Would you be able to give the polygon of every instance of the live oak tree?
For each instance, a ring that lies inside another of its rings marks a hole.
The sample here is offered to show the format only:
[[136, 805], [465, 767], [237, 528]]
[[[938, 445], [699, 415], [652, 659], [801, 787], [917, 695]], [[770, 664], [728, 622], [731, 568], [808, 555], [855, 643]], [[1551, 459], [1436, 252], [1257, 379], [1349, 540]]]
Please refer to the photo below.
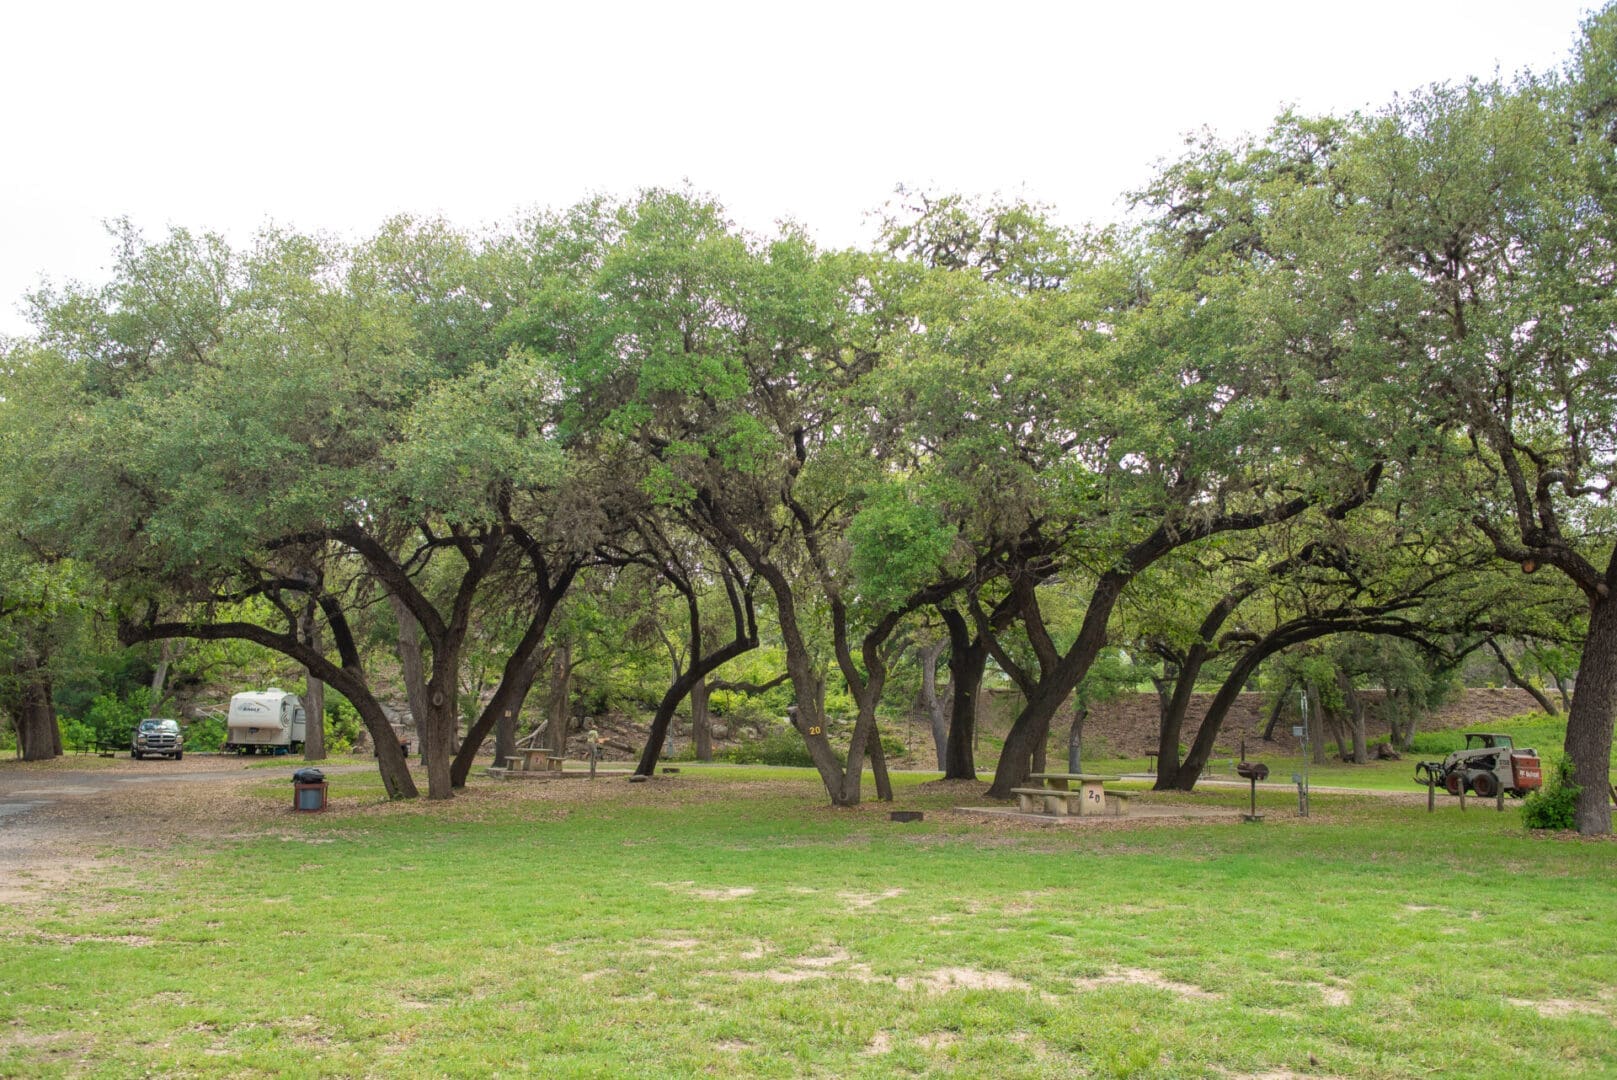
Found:
[[1617, 57], [1617, 12], [1608, 9], [1590, 18], [1572, 64], [1560, 75], [1430, 88], [1366, 120], [1345, 147], [1340, 163], [1343, 197], [1334, 204], [1298, 207], [1295, 227], [1315, 238], [1328, 281], [1354, 296], [1359, 354], [1376, 359], [1364, 367], [1364, 382], [1378, 379], [1425, 406], [1422, 426], [1436, 434], [1429, 457], [1442, 478], [1428, 507], [1479, 530], [1500, 557], [1530, 573], [1540, 568], [1566, 576], [1587, 598], [1588, 630], [1567, 725], [1567, 747], [1581, 792], [1575, 819], [1580, 833], [1610, 832], [1607, 773], [1617, 699], [1617, 537], [1612, 504], [1617, 454], [1617, 351], [1613, 351], [1612, 256], [1617, 236], [1617, 160], [1612, 153]]
[[[14, 380], [8, 422], [14, 465], [34, 486], [13, 491], [15, 515], [40, 542], [80, 556], [123, 589], [125, 640], [243, 638], [282, 652], [349, 698], [370, 730], [389, 794], [411, 796], [416, 791], [373, 689], [350, 625], [350, 605], [383, 587], [413, 616], [428, 644], [424, 750], [431, 796], [446, 798], [470, 768], [470, 756], [521, 679], [507, 679], [456, 755], [458, 661], [481, 585], [507, 561], [526, 567], [528, 625], [507, 663], [507, 675], [521, 675], [581, 557], [602, 533], [608, 499], [590, 485], [589, 469], [571, 471], [547, 427], [556, 385], [543, 360], [487, 340], [486, 312], [504, 299], [498, 289], [482, 288], [480, 254], [465, 238], [400, 223], [367, 245], [347, 249], [301, 236], [268, 234], [244, 257], [215, 240], [178, 233], [156, 246], [125, 233], [117, 278], [102, 290], [39, 298], [40, 351]], [[219, 606], [255, 596], [269, 599], [274, 625], [217, 619]], [[335, 661], [311, 643], [299, 621], [311, 601], [319, 608]], [[429, 317], [436, 304], [463, 308], [472, 289], [482, 321]], [[459, 568], [436, 579], [422, 569], [446, 561]]]

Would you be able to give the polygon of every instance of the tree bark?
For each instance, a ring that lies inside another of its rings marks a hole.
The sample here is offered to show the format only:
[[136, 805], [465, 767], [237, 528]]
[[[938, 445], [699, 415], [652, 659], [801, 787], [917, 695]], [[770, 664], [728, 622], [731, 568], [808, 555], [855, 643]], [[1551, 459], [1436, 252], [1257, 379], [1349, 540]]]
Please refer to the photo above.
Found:
[[453, 798], [453, 762], [460, 748], [456, 741], [460, 721], [458, 705], [459, 655], [454, 649], [435, 649], [432, 660], [432, 676], [427, 685], [428, 709], [426, 723], [418, 729], [422, 747], [422, 758], [427, 768], [429, 801]]
[[1324, 712], [1321, 702], [1321, 696], [1317, 687], [1310, 683], [1306, 690], [1309, 704], [1307, 726], [1311, 749], [1311, 765], [1325, 765], [1328, 759], [1325, 749]]
[[389, 588], [386, 592], [397, 622], [397, 653], [401, 668], [412, 724], [416, 731], [418, 748], [425, 752], [422, 730], [429, 712], [426, 670], [422, 654], [420, 624], [401, 598]]
[[53, 706], [50, 679], [47, 671], [35, 661], [31, 661], [19, 671], [22, 678], [19, 703], [14, 715], [14, 719], [21, 757], [26, 761], [49, 760], [63, 754], [60, 732]]
[[1367, 764], [1368, 757], [1365, 704], [1355, 690], [1350, 679], [1344, 671], [1338, 677], [1339, 686], [1348, 710], [1348, 721], [1350, 726], [1351, 752], [1344, 756], [1354, 764]]
[[693, 685], [689, 694], [692, 722], [692, 732], [695, 749], [695, 755], [698, 761], [711, 762], [714, 758], [714, 748], [708, 686], [705, 677], [697, 680]]
[[951, 711], [947, 741], [944, 779], [976, 780], [974, 749], [979, 695], [988, 655], [987, 643], [981, 636], [972, 634], [963, 615], [951, 609], [939, 609], [950, 635], [949, 667], [951, 690]]
[[[1581, 788], [1574, 815], [1575, 827], [1582, 835], [1605, 835], [1612, 832], [1609, 765], [1617, 703], [1617, 598], [1613, 598], [1608, 587], [1606, 596], [1597, 595], [1592, 604], [1589, 625], [1567, 721], [1565, 748], [1573, 763], [1574, 780]], [[1617, 572], [1617, 552], [1613, 553], [1612, 568]], [[1607, 572], [1606, 581], [1617, 578], [1617, 573]]]
[[891, 802], [894, 796], [886, 761], [884, 748], [882, 747], [878, 728], [873, 723], [870, 728], [866, 746], [870, 758], [873, 776], [876, 784], [878, 801]]
[[[303, 704], [305, 709], [306, 726], [303, 750], [305, 761], [323, 761], [326, 757], [324, 733], [324, 682], [315, 674], [306, 668], [306, 685]], [[314, 617], [313, 605], [305, 613], [303, 630], [305, 643], [316, 652], [322, 652], [319, 623]]]
[[496, 764], [514, 757], [515, 751], [517, 720], [516, 709], [504, 708], [497, 714], [494, 726], [495, 745], [494, 750], [494, 759]]
[[1006, 740], [988, 795], [993, 798], [1008, 799], [1012, 788], [1022, 786], [1031, 771], [1035, 752], [1047, 742], [1051, 720], [1055, 712], [1083, 679], [1106, 640], [1106, 626], [1116, 602], [1133, 574], [1126, 571], [1112, 570], [1101, 575], [1093, 592], [1076, 640], [1052, 671], [1042, 672], [1038, 683], [1014, 722]]
[[1071, 773], [1082, 773], [1082, 732], [1089, 708], [1086, 703], [1076, 702], [1068, 739], [1067, 771]]
[[546, 696], [546, 713], [549, 723], [549, 749], [560, 758], [565, 758], [571, 723], [570, 703], [572, 666], [570, 645], [564, 642], [556, 645], [552, 650], [550, 670]]
[[922, 704], [927, 716], [934, 746], [937, 768], [946, 773], [948, 768], [948, 744], [949, 736], [948, 719], [937, 691], [936, 678], [939, 657], [949, 644], [947, 640], [941, 640], [925, 646], [918, 652], [922, 670], [922, 685], [921, 694]]

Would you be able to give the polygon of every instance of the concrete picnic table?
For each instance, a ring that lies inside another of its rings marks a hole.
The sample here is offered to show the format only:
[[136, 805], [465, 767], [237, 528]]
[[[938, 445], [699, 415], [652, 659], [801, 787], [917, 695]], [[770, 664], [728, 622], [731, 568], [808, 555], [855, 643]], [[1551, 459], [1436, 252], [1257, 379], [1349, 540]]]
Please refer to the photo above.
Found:
[[1020, 810], [1025, 813], [1046, 813], [1055, 816], [1096, 816], [1109, 813], [1119, 816], [1126, 816], [1129, 794], [1117, 792], [1107, 793], [1103, 784], [1121, 780], [1118, 776], [1087, 773], [1037, 773], [1029, 775], [1029, 780], [1039, 782], [1041, 786], [1011, 789], [1018, 796]]
[[[508, 756], [506, 760], [511, 763], [509, 767], [514, 771], [530, 772], [528, 771], [561, 772], [564, 759], [545, 748], [518, 748], [512, 756]], [[520, 764], [516, 764], [520, 758]]]

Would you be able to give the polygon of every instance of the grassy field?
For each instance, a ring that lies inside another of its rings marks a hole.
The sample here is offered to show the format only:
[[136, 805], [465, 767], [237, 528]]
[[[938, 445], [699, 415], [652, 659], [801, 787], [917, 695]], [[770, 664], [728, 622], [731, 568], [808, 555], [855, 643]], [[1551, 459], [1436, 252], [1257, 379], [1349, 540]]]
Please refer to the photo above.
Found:
[[[689, 767], [657, 782], [480, 782], [451, 805], [386, 804], [370, 773], [335, 776], [329, 814], [292, 815], [285, 778], [252, 775], [219, 804], [220, 826], [163, 853], [107, 845], [88, 870], [44, 899], [11, 908], [0, 966], [0, 1076], [471, 1076], [1346, 1076], [1611, 1075], [1617, 1071], [1617, 845], [1527, 834], [1515, 815], [1376, 796], [1316, 796], [1312, 818], [1298, 820], [1290, 792], [1262, 794], [1266, 823], [1139, 821], [1055, 828], [952, 814], [981, 795], [900, 775], [897, 807], [927, 811], [922, 824], [892, 824], [886, 804], [831, 811], [806, 771]], [[1246, 792], [1227, 789], [1148, 800], [1236, 807]], [[152, 787], [152, 814], [176, 797]]]

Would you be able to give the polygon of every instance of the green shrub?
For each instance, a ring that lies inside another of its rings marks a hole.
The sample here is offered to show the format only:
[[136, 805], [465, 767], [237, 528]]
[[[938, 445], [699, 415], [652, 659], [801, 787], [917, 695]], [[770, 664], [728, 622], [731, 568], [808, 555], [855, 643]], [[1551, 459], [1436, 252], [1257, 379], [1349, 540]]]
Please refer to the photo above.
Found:
[[188, 751], [218, 751], [223, 744], [226, 736], [226, 723], [224, 717], [216, 716], [208, 716], [192, 721], [186, 726], [184, 734], [184, 748]]
[[794, 729], [787, 727], [773, 730], [760, 739], [742, 743], [724, 755], [731, 763], [811, 767], [813, 762], [802, 736]]
[[324, 735], [327, 754], [346, 753], [352, 748], [361, 728], [361, 721], [356, 708], [345, 698], [328, 688], [325, 703], [325, 724]]
[[901, 756], [907, 753], [907, 748], [902, 740], [893, 735], [880, 735], [880, 741], [884, 754], [888, 756]]
[[1410, 748], [1412, 753], [1442, 757], [1463, 749], [1465, 741], [1462, 733], [1452, 731], [1418, 732], [1411, 741]]
[[131, 741], [134, 728], [140, 719], [144, 717], [144, 710], [137, 710], [125, 701], [113, 695], [103, 694], [94, 699], [84, 719], [85, 724], [92, 730], [96, 741], [119, 744], [127, 744]]
[[96, 731], [88, 724], [71, 718], [61, 718], [59, 722], [64, 748], [70, 750], [93, 749], [96, 742]]
[[1524, 803], [1522, 819], [1526, 828], [1560, 830], [1573, 829], [1577, 798], [1582, 789], [1572, 779], [1572, 763], [1570, 757], [1562, 757], [1557, 762], [1551, 777], [1544, 787], [1528, 795]]

